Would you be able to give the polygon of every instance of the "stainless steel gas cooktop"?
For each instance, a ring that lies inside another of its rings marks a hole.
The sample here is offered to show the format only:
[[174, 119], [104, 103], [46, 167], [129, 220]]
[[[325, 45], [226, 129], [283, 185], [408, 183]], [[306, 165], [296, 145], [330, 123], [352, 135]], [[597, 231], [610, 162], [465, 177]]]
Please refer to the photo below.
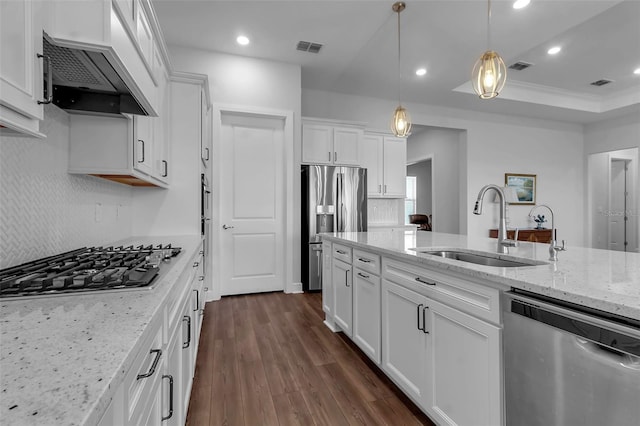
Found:
[[181, 248], [161, 244], [157, 245], [139, 246], [99, 247], [83, 248], [37, 260], [13, 267], [0, 270], [0, 298], [31, 296], [43, 296], [60, 294], [81, 293], [91, 291], [144, 288], [150, 287], [160, 271], [161, 265], [180, 253]]

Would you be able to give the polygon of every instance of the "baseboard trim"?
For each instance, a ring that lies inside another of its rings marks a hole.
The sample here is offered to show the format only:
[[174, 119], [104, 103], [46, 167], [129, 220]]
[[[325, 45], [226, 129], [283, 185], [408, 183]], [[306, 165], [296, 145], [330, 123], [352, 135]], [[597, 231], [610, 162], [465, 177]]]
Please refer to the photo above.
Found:
[[285, 291], [285, 293], [296, 294], [303, 293], [302, 284], [301, 282], [297, 282], [299, 283], [294, 283], [290, 284], [289, 288]]
[[323, 322], [327, 328], [329, 328], [332, 332], [336, 333], [341, 331], [335, 324], [333, 321], [333, 320], [326, 318]]

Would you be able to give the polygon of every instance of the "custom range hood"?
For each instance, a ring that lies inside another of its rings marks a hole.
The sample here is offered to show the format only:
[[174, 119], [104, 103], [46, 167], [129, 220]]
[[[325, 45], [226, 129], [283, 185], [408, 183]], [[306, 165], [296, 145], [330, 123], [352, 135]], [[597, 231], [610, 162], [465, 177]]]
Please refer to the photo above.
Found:
[[117, 115], [123, 113], [142, 115], [155, 115], [153, 111], [148, 111], [134, 95], [122, 78], [116, 71], [102, 52], [65, 47], [56, 44], [46, 34], [43, 38], [43, 45], [44, 55], [50, 58], [52, 67], [53, 93], [53, 104], [69, 112], [103, 115]]

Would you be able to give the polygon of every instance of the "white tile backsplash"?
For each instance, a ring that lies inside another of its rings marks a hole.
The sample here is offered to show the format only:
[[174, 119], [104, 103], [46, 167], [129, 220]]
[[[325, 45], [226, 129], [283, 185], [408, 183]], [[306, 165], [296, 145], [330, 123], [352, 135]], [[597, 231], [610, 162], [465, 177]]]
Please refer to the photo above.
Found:
[[369, 198], [367, 203], [368, 225], [373, 226], [400, 225], [404, 224], [401, 219], [404, 209], [404, 199], [383, 199]]
[[[0, 269], [85, 246], [101, 245], [131, 236], [131, 210], [133, 191], [131, 187], [90, 176], [68, 174], [69, 126], [68, 114], [54, 106], [46, 106], [41, 131], [47, 135], [46, 139], [0, 136]], [[98, 202], [100, 212], [95, 212]]]

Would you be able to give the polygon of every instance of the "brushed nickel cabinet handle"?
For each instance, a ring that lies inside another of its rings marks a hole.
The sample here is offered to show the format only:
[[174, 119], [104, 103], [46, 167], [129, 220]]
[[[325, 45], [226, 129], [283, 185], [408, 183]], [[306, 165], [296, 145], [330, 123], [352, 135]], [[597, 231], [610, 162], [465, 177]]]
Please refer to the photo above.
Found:
[[169, 411], [167, 416], [164, 416], [160, 419], [163, 421], [170, 419], [172, 417], [174, 409], [173, 407], [174, 391], [174, 383], [172, 375], [163, 375], [162, 378], [163, 380], [168, 378], [169, 380]]
[[50, 104], [53, 99], [53, 78], [52, 65], [50, 57], [46, 55], [41, 54], [37, 54], [37, 57], [43, 59], [43, 68], [46, 67], [47, 69], [47, 92], [46, 90], [47, 95], [44, 100], [38, 100], [37, 104], [41, 105], [42, 104]]
[[137, 375], [136, 380], [138, 380], [152, 376], [155, 372], [162, 354], [162, 350], [160, 349], [152, 349], [151, 351], [150, 349], [150, 354], [155, 354], [155, 357], [153, 361], [149, 371], [146, 373]]
[[419, 277], [417, 277], [416, 276], [415, 281], [425, 284], [433, 286], [436, 286], [436, 283], [434, 282], [429, 282], [424, 280]]
[[187, 341], [182, 343], [182, 347], [187, 349], [190, 345], [191, 341], [191, 318], [189, 315], [185, 315], [184, 317], [183, 315], [183, 322], [185, 321], [187, 322], [188, 330]]

